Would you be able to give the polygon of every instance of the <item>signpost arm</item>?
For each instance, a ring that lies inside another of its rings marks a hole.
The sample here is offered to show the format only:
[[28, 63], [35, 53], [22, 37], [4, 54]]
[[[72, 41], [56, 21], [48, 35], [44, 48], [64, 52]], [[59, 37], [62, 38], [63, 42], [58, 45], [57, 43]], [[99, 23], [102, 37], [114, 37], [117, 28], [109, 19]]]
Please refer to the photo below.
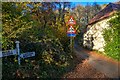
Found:
[[21, 42], [17, 41], [15, 42], [16, 44], [16, 48], [18, 56], [18, 63], [20, 66], [20, 54], [19, 43]]

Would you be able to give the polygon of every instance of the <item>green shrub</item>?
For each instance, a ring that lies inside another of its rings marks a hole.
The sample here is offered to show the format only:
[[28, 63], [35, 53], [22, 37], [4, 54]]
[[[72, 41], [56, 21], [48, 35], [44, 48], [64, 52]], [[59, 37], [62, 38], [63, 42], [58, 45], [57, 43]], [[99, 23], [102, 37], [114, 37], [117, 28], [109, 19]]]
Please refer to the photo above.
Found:
[[110, 27], [109, 29], [105, 29], [104, 32], [104, 38], [106, 42], [106, 44], [104, 48], [105, 50], [105, 54], [117, 60], [119, 60], [120, 50], [120, 12], [118, 12], [118, 13], [114, 15], [117, 16], [109, 21]]
[[[55, 19], [58, 18], [57, 14], [54, 14], [53, 10], [52, 12], [52, 7], [50, 7], [50, 11], [44, 10], [44, 7], [41, 7], [42, 9], [37, 8], [36, 7], [32, 13], [28, 12], [24, 15], [22, 13], [23, 9], [24, 8], [22, 7], [29, 3], [3, 3], [2, 6], [3, 17], [2, 18], [3, 26], [2, 37], [3, 35], [2, 44], [2, 50], [15, 49], [15, 42], [16, 40], [20, 41], [20, 49], [21, 53], [33, 51], [35, 51], [36, 55], [35, 57], [32, 57], [28, 59], [27, 58], [28, 62], [27, 63], [25, 59], [21, 59], [21, 64], [19, 67], [17, 64], [17, 57], [13, 56], [11, 56], [3, 58], [3, 69], [4, 73], [3, 74], [3, 78], [6, 78], [17, 77], [16, 73], [20, 72], [22, 76], [19, 77], [27, 77], [28, 75], [31, 77], [39, 76], [41, 78], [54, 77], [58, 77], [64, 73], [67, 67], [71, 65], [71, 60], [72, 62], [70, 51], [68, 46], [69, 44], [69, 39], [66, 35], [66, 27], [65, 23], [59, 20]], [[38, 65], [41, 67], [35, 71], [34, 72], [34, 68], [35, 66], [31, 65], [31, 60], [34, 59], [36, 63], [36, 66]], [[25, 6], [25, 10], [29, 10], [29, 8]], [[36, 6], [40, 7], [40, 6], [35, 3], [34, 6]], [[39, 10], [41, 10], [41, 13], [38, 13]], [[46, 13], [49, 12], [50, 14]], [[59, 18], [62, 19], [62, 17]], [[11, 74], [14, 73], [16, 74]], [[32, 75], [31, 73], [32, 71]]]

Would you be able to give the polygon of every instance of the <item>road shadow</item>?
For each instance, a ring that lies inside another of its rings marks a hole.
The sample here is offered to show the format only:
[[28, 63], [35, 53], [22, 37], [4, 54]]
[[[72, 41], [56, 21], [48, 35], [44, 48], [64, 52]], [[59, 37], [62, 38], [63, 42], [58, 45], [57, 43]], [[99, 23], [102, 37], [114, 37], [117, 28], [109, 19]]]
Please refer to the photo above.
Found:
[[90, 55], [85, 53], [83, 50], [83, 47], [76, 45], [74, 45], [74, 49], [73, 53], [74, 53], [73, 57], [73, 61], [72, 64], [73, 64], [69, 70], [66, 70], [68, 71], [64, 74], [63, 74], [62, 78], [66, 78], [68, 76], [64, 76], [68, 73], [70, 73], [75, 71], [77, 66], [81, 64], [82, 64], [87, 58], [88, 60]]
[[87, 59], [91, 56], [88, 54], [86, 54], [86, 52], [89, 53], [91, 52], [89, 51], [84, 52], [86, 51], [85, 50], [83, 47], [76, 44], [74, 46], [74, 51], [77, 57], [83, 60]]

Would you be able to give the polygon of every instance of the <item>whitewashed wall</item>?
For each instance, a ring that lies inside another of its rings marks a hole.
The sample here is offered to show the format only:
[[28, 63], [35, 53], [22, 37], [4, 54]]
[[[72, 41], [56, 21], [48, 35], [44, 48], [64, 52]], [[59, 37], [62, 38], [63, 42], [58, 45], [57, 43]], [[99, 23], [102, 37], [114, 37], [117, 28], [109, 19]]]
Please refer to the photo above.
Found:
[[113, 18], [112, 16], [111, 18], [107, 18], [98, 22], [94, 24], [90, 25], [87, 26], [87, 31], [84, 35], [84, 37], [83, 46], [88, 48], [91, 49], [101, 51], [103, 52], [104, 50], [105, 43], [102, 33], [103, 35], [103, 29], [108, 28], [110, 28], [108, 21], [112, 18]]

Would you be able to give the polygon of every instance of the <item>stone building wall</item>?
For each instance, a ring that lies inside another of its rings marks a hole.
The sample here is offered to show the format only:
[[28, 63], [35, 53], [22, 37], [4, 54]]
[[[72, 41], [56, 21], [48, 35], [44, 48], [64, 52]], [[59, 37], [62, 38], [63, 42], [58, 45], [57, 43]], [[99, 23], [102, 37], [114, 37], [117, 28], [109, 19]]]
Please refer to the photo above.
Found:
[[94, 24], [90, 25], [87, 26], [87, 31], [84, 35], [84, 37], [83, 46], [88, 48], [94, 50], [102, 51], [103, 53], [104, 49], [105, 43], [102, 33], [103, 35], [103, 31], [105, 28], [109, 28], [110, 27], [108, 23], [108, 22], [112, 17], [111, 18], [107, 18], [98, 22]]

